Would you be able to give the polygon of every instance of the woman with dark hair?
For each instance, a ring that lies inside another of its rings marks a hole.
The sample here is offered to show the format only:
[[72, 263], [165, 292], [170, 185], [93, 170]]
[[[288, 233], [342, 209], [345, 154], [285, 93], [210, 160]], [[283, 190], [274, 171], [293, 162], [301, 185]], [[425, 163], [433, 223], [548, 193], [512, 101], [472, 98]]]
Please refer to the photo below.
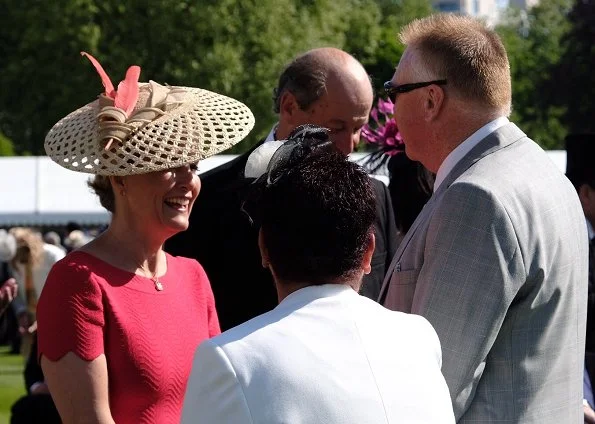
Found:
[[109, 227], [99, 236], [56, 264], [49, 275], [38, 305], [38, 348], [45, 379], [64, 423], [179, 423], [183, 397], [195, 347], [202, 341], [220, 333], [212, 291], [204, 269], [194, 260], [169, 255], [163, 249], [164, 242], [173, 235], [187, 229], [192, 208], [201, 188], [196, 166], [200, 160], [229, 148], [247, 135], [254, 123], [253, 115], [245, 105], [233, 99], [199, 88], [164, 86], [154, 82], [138, 83], [140, 67], [132, 66], [116, 90], [98, 62], [89, 56], [102, 78], [105, 90], [98, 99], [63, 118], [47, 133], [45, 150], [55, 162], [71, 170], [96, 174], [89, 185], [98, 196], [100, 203], [113, 215]]

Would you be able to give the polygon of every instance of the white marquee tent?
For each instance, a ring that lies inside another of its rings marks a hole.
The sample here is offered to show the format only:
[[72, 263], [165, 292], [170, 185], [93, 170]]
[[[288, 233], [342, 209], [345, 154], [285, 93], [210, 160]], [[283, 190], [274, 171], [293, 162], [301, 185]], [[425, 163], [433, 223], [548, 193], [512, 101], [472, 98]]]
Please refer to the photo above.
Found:
[[[47, 157], [0, 157], [0, 227], [8, 227], [17, 225], [36, 226], [64, 225], [70, 221], [83, 225], [99, 225], [108, 223], [110, 216], [100, 205], [95, 195], [91, 193], [86, 183], [91, 175], [67, 170], [54, 163]], [[204, 172], [233, 158], [233, 155], [217, 155], [200, 163], [200, 173]], [[562, 172], [565, 172], [566, 160], [565, 151], [547, 151], [551, 158]], [[364, 154], [353, 154], [353, 159], [360, 159]]]
[[[83, 225], [100, 225], [108, 223], [110, 219], [109, 213], [100, 205], [97, 197], [91, 192], [86, 183], [92, 175], [68, 170], [56, 164], [47, 157], [0, 157], [0, 227], [7, 227], [19, 225], [27, 226], [56, 225], [64, 225], [70, 221]], [[200, 168], [202, 172], [227, 161], [234, 157], [220, 155], [201, 162]]]

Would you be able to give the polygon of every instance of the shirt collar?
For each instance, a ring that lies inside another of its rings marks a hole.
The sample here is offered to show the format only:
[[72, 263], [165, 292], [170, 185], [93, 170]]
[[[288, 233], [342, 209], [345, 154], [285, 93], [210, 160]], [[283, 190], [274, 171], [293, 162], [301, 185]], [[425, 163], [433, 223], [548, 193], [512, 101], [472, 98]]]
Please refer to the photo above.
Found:
[[304, 287], [292, 292], [283, 299], [275, 309], [282, 309], [291, 308], [295, 305], [308, 303], [314, 299], [325, 298], [337, 296], [348, 296], [357, 295], [359, 296], [353, 288], [345, 284], [335, 283], [327, 283], [329, 284], [312, 285]]
[[267, 136], [264, 141], [265, 143], [271, 141], [276, 140], [276, 131], [278, 124], [275, 124], [272, 128]]
[[434, 193], [440, 185], [454, 168], [459, 161], [487, 136], [501, 127], [509, 123], [509, 120], [505, 117], [500, 117], [483, 126], [460, 144], [447, 156], [440, 166], [436, 175], [434, 186]]
[[590, 220], [586, 220], [587, 225], [587, 229], [588, 235], [589, 240], [593, 240], [593, 239], [595, 236], [595, 231], [592, 224], [588, 221]]

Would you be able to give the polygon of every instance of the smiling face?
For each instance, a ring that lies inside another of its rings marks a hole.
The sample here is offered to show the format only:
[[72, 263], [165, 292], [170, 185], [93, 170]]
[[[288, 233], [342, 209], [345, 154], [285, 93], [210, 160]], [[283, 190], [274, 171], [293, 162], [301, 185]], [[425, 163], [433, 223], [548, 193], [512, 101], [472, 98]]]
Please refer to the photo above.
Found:
[[194, 203], [200, 190], [200, 180], [197, 174], [197, 165], [193, 164], [166, 170], [124, 177], [116, 181], [114, 188], [116, 192], [117, 203], [115, 216], [124, 216], [131, 224], [138, 228], [149, 228], [167, 238], [179, 232], [187, 229], [189, 225], [189, 217]]

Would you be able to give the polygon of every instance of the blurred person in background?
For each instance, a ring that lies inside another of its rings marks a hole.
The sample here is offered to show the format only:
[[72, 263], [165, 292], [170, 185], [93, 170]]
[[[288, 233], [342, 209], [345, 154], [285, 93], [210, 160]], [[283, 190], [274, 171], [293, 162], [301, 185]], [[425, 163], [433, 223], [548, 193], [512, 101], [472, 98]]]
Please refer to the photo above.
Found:
[[10, 354], [20, 354], [21, 338], [16, 311], [24, 310], [24, 303], [18, 293], [18, 284], [14, 278], [10, 263], [16, 254], [16, 241], [12, 235], [4, 229], [0, 229], [0, 344], [7, 344], [11, 346]]
[[72, 230], [64, 240], [64, 245], [68, 252], [79, 249], [93, 239], [87, 235], [81, 230]]
[[12, 227], [9, 233], [15, 238], [17, 247], [15, 255], [10, 263], [13, 274], [20, 287], [20, 293], [23, 307], [19, 308], [16, 312], [19, 323], [19, 331], [22, 337], [21, 342], [21, 353], [25, 359], [29, 358], [33, 334], [36, 330], [37, 325], [36, 318], [37, 304], [49, 273], [53, 265], [65, 256], [64, 250], [56, 246], [44, 242], [40, 233], [30, 228], [20, 227]]
[[48, 231], [43, 235], [43, 239], [45, 243], [56, 246], [63, 250], [65, 252], [67, 251], [66, 250], [62, 243], [60, 236], [57, 232], [53, 231]]
[[589, 423], [595, 423], [595, 403], [592, 384], [595, 380], [595, 242], [595, 133], [576, 133], [568, 135], [565, 139], [566, 155], [566, 175], [576, 189], [582, 206], [586, 221], [589, 246], [589, 256], [587, 320], [585, 351], [585, 370], [583, 390], [584, 397], [585, 421]]
[[18, 288], [16, 281], [12, 276], [9, 267], [9, 262], [12, 260], [16, 253], [16, 241], [13, 236], [3, 229], [0, 229], [0, 319], [11, 303], [17, 296]]
[[11, 407], [11, 413], [10, 424], [59, 424], [62, 422], [51, 396], [40, 365], [38, 359], [37, 338], [35, 333], [34, 336], [31, 351], [26, 363], [24, 371], [24, 379], [26, 394], [17, 400]]

